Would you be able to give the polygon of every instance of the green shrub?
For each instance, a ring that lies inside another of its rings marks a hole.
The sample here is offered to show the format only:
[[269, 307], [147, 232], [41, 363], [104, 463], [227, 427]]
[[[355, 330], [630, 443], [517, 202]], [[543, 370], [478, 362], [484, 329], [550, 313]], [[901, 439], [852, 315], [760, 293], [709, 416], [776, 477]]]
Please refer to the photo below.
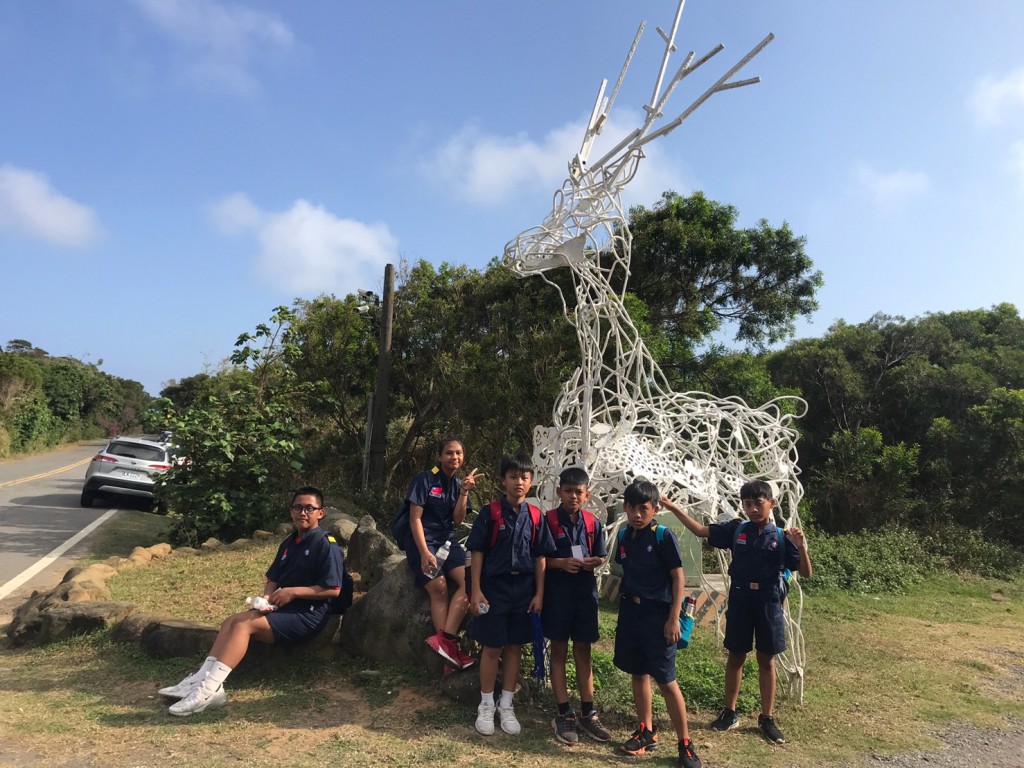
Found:
[[938, 566], [939, 562], [924, 546], [920, 535], [904, 529], [883, 529], [836, 536], [819, 535], [809, 539], [808, 547], [814, 566], [814, 575], [801, 583], [809, 591], [836, 589], [863, 593], [904, 592], [911, 585], [920, 581], [926, 572]]
[[970, 571], [986, 577], [1005, 578], [1024, 571], [1024, 554], [1006, 545], [995, 543], [984, 538], [979, 531], [954, 525], [936, 526], [923, 537], [922, 544], [926, 550], [935, 554], [941, 561], [941, 566], [959, 572]]

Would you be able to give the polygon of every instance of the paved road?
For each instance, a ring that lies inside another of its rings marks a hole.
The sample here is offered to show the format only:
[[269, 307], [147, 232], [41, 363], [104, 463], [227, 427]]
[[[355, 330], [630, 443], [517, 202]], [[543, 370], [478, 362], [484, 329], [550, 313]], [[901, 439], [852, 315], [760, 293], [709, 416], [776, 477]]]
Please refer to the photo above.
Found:
[[75, 558], [83, 554], [85, 537], [79, 534], [96, 523], [101, 524], [114, 513], [108, 502], [99, 498], [89, 510], [79, 506], [79, 497], [87, 465], [104, 441], [61, 448], [49, 454], [0, 463], [0, 615], [7, 615], [35, 589], [49, 588], [58, 583]]

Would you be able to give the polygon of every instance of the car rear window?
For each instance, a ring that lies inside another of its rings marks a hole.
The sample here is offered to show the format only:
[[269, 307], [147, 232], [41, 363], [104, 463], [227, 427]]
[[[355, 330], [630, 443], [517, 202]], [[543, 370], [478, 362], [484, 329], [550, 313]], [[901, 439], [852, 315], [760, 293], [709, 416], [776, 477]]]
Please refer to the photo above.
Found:
[[166, 452], [162, 449], [158, 447], [132, 443], [113, 442], [108, 447], [107, 452], [113, 455], [120, 456], [154, 462], [166, 462]]

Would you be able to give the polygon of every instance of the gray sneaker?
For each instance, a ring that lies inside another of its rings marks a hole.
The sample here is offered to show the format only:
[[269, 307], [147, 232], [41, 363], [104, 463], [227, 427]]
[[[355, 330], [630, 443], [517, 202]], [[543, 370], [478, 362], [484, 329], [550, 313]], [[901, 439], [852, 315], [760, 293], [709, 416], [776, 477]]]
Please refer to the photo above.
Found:
[[552, 723], [557, 740], [569, 745], [573, 745], [577, 744], [579, 740], [577, 730], [577, 721], [575, 713], [570, 710], [567, 714], [557, 714]]
[[739, 720], [737, 713], [733, 710], [724, 707], [723, 709], [715, 720], [711, 722], [709, 726], [711, 730], [720, 731], [728, 731], [738, 726]]
[[595, 741], [604, 743], [610, 741], [611, 735], [609, 731], [604, 727], [595, 711], [588, 716], [581, 716], [578, 722], [578, 730], [586, 735]]

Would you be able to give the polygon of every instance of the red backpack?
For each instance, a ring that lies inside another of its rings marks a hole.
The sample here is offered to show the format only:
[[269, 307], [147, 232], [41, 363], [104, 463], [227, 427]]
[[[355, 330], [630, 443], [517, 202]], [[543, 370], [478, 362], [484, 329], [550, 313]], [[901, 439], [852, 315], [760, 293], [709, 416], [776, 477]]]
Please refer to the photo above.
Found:
[[[588, 548], [588, 555], [593, 557], [594, 551], [594, 544], [596, 532], [596, 520], [593, 514], [585, 509], [580, 510], [585, 525]], [[558, 513], [558, 508], [554, 508], [546, 513], [547, 524], [553, 535], [556, 539], [563, 533], [563, 529], [559, 520]]]
[[[489, 507], [490, 529], [489, 548], [493, 549], [496, 543], [500, 526], [502, 519], [501, 502], [497, 500], [490, 502]], [[538, 528], [541, 522], [541, 513], [538, 507], [527, 504], [533, 525], [532, 533], [531, 544], [535, 543], [537, 535]]]

